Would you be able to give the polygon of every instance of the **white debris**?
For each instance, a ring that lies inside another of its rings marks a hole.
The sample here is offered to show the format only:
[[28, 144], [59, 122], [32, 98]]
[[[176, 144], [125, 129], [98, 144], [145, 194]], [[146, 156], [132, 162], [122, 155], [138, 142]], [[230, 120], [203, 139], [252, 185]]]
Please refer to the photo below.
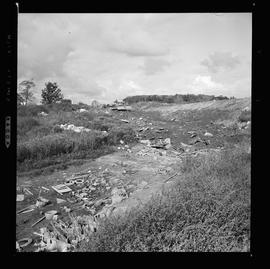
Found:
[[82, 108], [80, 109], [79, 110], [80, 113], [88, 111], [87, 110]]
[[56, 198], [57, 204], [65, 203], [66, 201], [66, 200], [58, 198]]
[[17, 202], [25, 200], [24, 199], [24, 195], [22, 194], [18, 194], [16, 200]]
[[206, 136], [212, 136], [214, 135], [208, 132], [207, 132], [203, 135]]
[[167, 149], [171, 147], [171, 142], [170, 138], [166, 138], [164, 141], [165, 145], [166, 150]]
[[66, 130], [71, 130], [75, 132], [79, 133], [84, 131], [89, 132], [92, 130], [87, 128], [86, 128], [82, 126], [76, 126], [72, 124], [62, 124], [61, 123], [60, 128]]
[[47, 116], [48, 114], [42, 111], [43, 112], [38, 113], [38, 115], [43, 116]]
[[250, 111], [250, 107], [246, 106], [248, 107], [246, 107], [241, 111]]
[[148, 146], [152, 145], [151, 144], [150, 140], [140, 140], [140, 143], [144, 144]]

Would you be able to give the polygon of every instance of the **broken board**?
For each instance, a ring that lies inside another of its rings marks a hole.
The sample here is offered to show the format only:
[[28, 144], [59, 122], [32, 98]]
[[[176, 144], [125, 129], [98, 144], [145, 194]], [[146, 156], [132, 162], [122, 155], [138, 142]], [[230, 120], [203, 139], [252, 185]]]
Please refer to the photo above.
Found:
[[52, 186], [52, 190], [53, 189], [61, 195], [63, 195], [63, 193], [66, 193], [72, 191], [72, 189], [71, 189], [67, 186], [64, 184], [60, 184], [58, 185]]

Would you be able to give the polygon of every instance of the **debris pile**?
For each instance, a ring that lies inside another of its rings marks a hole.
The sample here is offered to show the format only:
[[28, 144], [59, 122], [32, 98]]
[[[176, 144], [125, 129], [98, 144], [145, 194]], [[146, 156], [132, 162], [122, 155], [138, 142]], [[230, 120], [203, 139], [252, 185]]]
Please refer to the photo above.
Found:
[[246, 129], [250, 126], [251, 122], [252, 121], [248, 121], [246, 122], [238, 122], [238, 124], [237, 124], [239, 129], [241, 130], [242, 129]]
[[79, 113], [86, 112], [87, 112], [87, 110], [82, 108], [78, 110]]
[[61, 124], [59, 125], [61, 129], [74, 131], [75, 132], [79, 133], [84, 131], [86, 132], [90, 132], [91, 130], [91, 129], [86, 128], [82, 126], [76, 126], [72, 124]]
[[42, 111], [43, 112], [38, 113], [39, 116], [47, 116], [48, 114]]

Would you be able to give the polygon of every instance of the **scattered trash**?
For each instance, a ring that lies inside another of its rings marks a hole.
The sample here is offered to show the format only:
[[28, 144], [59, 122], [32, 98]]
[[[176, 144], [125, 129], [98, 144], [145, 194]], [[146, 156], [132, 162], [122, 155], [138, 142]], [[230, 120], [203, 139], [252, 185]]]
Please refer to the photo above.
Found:
[[47, 220], [51, 220], [53, 217], [54, 216], [58, 213], [56, 210], [49, 210], [51, 211], [47, 211], [45, 214], [45, 217]]
[[129, 121], [127, 120], [121, 119], [122, 122], [129, 123]]
[[198, 137], [196, 137], [194, 138], [189, 141], [189, 145], [193, 145], [200, 142], [204, 142]]
[[168, 149], [171, 147], [171, 142], [170, 138], [166, 138], [164, 141], [165, 145], [165, 148]]
[[250, 107], [246, 106], [248, 107], [246, 107], [241, 111], [250, 111]]
[[41, 188], [45, 190], [50, 191], [49, 189], [43, 186]]
[[122, 140], [118, 141], [122, 144], [124, 144], [124, 141]]
[[164, 148], [165, 149], [169, 149], [171, 146], [171, 142], [170, 138], [165, 138], [167, 139], [162, 140], [164, 139], [161, 139], [155, 143], [151, 144], [151, 147], [156, 148], [160, 148], [160, 149]]
[[85, 132], [89, 132], [92, 130], [87, 128], [86, 128], [82, 126], [76, 126], [72, 124], [60, 124], [59, 127], [64, 130], [69, 130], [79, 133], [85, 131]]
[[48, 114], [42, 111], [43, 112], [38, 113], [38, 115], [43, 116], [47, 116]]
[[24, 195], [22, 194], [17, 194], [17, 196], [16, 201], [19, 202], [24, 200]]
[[49, 200], [42, 197], [38, 197], [36, 204], [35, 203], [36, 207], [40, 208], [38, 207], [42, 207], [50, 203], [50, 201]]
[[207, 132], [203, 135], [206, 136], [211, 136], [212, 137], [214, 135], [208, 132]]
[[66, 186], [71, 186], [75, 184], [76, 183], [72, 180], [67, 180], [65, 183]]
[[31, 193], [27, 188], [24, 188], [24, 192], [25, 190], [28, 194], [33, 195], [32, 191]]
[[[40, 234], [36, 233], [37, 235], [41, 236], [41, 242], [34, 245], [39, 246], [36, 252], [44, 251], [55, 252], [55, 251], [62, 252], [67, 252], [71, 246], [71, 244], [68, 244], [61, 235], [55, 227], [53, 225], [54, 229], [54, 232], [50, 232], [46, 227], [42, 228], [40, 228]], [[61, 236], [62, 240], [57, 239], [57, 236]]]
[[36, 205], [29, 205], [31, 206], [27, 206], [27, 207], [20, 210], [16, 212], [16, 214], [25, 213], [26, 213], [27, 210], [28, 212], [33, 211], [36, 207]]
[[112, 107], [111, 110], [124, 111], [130, 111], [133, 109], [129, 106], [119, 106], [117, 107]]
[[27, 210], [22, 212], [23, 213], [28, 213], [34, 210], [36, 208], [31, 208]]
[[56, 198], [57, 204], [65, 203], [66, 201], [66, 200], [58, 198]]
[[151, 142], [150, 144], [150, 140], [140, 140], [140, 143], [144, 144], [148, 146], [150, 146]]
[[80, 184], [84, 183], [84, 180], [81, 178], [77, 179], [75, 181], [76, 184]]
[[33, 240], [30, 238], [25, 238], [18, 240], [16, 243], [16, 244], [19, 249], [22, 248], [23, 248], [31, 244]]
[[72, 189], [70, 189], [67, 185], [63, 184], [59, 184], [59, 185], [52, 186], [52, 190], [53, 189], [61, 195], [63, 195], [63, 193], [66, 193], [72, 191]]
[[44, 215], [43, 217], [39, 219], [34, 223], [30, 226], [33, 227], [39, 223], [46, 218]]

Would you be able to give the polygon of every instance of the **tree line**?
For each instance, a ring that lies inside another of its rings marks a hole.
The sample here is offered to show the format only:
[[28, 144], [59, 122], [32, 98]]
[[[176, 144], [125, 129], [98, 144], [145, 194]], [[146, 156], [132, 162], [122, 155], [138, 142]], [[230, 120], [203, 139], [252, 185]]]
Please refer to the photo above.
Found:
[[[56, 103], [65, 99], [59, 87], [56, 82], [47, 82], [46, 84], [45, 82], [45, 86], [41, 91], [41, 103], [45, 105], [50, 104]], [[25, 80], [19, 83], [19, 89], [17, 93], [17, 105], [27, 105], [32, 102], [33, 102], [35, 98], [34, 99], [33, 88], [36, 86], [33, 80]]]
[[[177, 94], [173, 95], [145, 95], [129, 96], [123, 99], [124, 102], [130, 104], [140, 102], [152, 102], [173, 103], [185, 103], [200, 102], [204, 101], [221, 100], [225, 100], [229, 99], [228, 97], [220, 95], [220, 96], [209, 95], [199, 94], [198, 95], [192, 94]], [[234, 97], [229, 98], [233, 100]]]

